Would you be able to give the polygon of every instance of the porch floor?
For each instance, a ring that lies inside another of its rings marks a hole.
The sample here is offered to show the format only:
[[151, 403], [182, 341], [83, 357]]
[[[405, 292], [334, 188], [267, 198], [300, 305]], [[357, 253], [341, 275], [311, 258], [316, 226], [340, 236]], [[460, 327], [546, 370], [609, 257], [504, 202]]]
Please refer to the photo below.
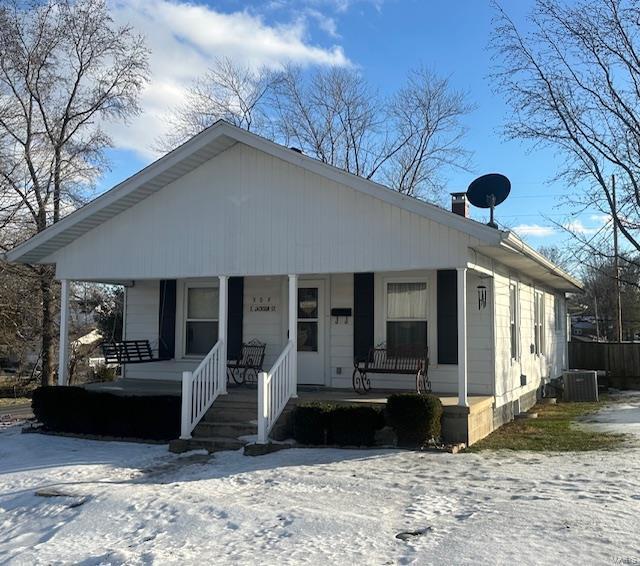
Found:
[[[398, 389], [392, 390], [374, 389], [368, 393], [363, 395], [355, 393], [353, 390], [307, 386], [299, 386], [297, 400], [292, 400], [295, 404], [317, 401], [350, 404], [354, 403], [375, 404], [385, 404], [389, 395], [404, 391]], [[163, 395], [181, 395], [181, 382], [177, 381], [146, 379], [130, 379], [124, 378], [111, 382], [91, 383], [84, 385], [86, 389], [124, 395], [140, 396]], [[238, 387], [230, 386], [229, 395], [238, 398], [254, 399], [257, 395], [256, 387]], [[468, 400], [470, 411], [493, 402], [493, 396], [473, 396], [469, 395]], [[456, 407], [458, 402], [458, 396], [454, 393], [440, 393], [434, 392], [440, 399], [444, 407]]]

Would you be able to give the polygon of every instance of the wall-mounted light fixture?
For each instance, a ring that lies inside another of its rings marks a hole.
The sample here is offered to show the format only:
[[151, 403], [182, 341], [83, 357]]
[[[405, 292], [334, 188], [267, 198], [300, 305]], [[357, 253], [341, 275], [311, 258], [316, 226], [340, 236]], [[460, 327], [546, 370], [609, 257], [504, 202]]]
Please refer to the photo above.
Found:
[[478, 309], [481, 310], [485, 309], [487, 305], [487, 287], [481, 284], [477, 286], [478, 298]]

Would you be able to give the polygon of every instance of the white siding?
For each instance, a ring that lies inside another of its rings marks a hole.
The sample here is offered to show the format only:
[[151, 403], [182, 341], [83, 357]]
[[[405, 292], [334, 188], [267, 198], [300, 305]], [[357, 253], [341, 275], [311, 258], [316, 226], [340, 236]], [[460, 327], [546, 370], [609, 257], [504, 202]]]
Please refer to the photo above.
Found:
[[[565, 313], [565, 300], [563, 296], [539, 285], [516, 272], [512, 272], [500, 265], [494, 265], [495, 295], [495, 332], [496, 406], [500, 406], [519, 398], [524, 394], [537, 389], [545, 380], [560, 376], [566, 365], [565, 320], [563, 314], [559, 330], [555, 331], [554, 310], [554, 303], [557, 299], [562, 305], [562, 313]], [[509, 282], [516, 283], [519, 293], [519, 356], [514, 361], [511, 357], [509, 294]], [[531, 352], [534, 341], [534, 292], [543, 292], [545, 305], [544, 312], [545, 346], [541, 356]], [[526, 375], [526, 386], [521, 385], [520, 375]]]
[[[159, 334], [159, 281], [136, 281], [133, 287], [127, 288], [127, 292], [125, 323], [125, 338], [131, 340], [136, 339], [149, 340], [156, 355], [157, 353]], [[170, 360], [166, 361], [140, 364], [128, 364], [125, 368], [125, 374], [127, 378], [140, 378], [177, 380], [181, 378], [182, 371], [191, 371], [198, 365], [198, 360]]]
[[[287, 309], [288, 307], [286, 281], [286, 277], [258, 277], [256, 278], [245, 278], [244, 287], [243, 340], [248, 341], [255, 339], [266, 343], [264, 368], [269, 370], [281, 352], [286, 342]], [[256, 305], [264, 305], [269, 299], [275, 310], [265, 312], [251, 308]]]
[[[468, 394], [492, 395], [494, 391], [494, 374], [495, 370], [492, 323], [493, 315], [493, 294], [491, 288], [492, 279], [469, 271], [467, 277], [467, 325], [468, 329], [467, 346], [468, 381]], [[481, 308], [478, 301], [478, 285], [484, 285], [486, 289], [487, 300], [485, 308]], [[457, 372], [454, 387], [451, 391], [457, 391]]]
[[468, 248], [480, 243], [468, 235], [276, 158], [242, 144], [236, 145], [84, 235], [49, 258], [56, 263], [58, 278], [116, 280], [197, 277], [221, 275], [261, 275], [327, 273], [456, 267], [464, 265], [468, 259]]
[[[331, 385], [335, 387], [351, 387], [351, 381], [353, 369], [353, 316], [346, 318], [329, 318], [330, 332], [330, 363]], [[351, 308], [353, 313], [353, 274], [341, 274], [330, 276], [330, 308]]]
[[[419, 279], [427, 282], [429, 295], [428, 316], [428, 341], [430, 357], [429, 377], [434, 391], [444, 393], [457, 393], [457, 365], [439, 365], [437, 357], [437, 282], [436, 271], [376, 272], [374, 280], [375, 305], [374, 310], [374, 336], [376, 344], [386, 342], [385, 282], [397, 279]], [[491, 323], [492, 315], [492, 301], [490, 285], [483, 281], [488, 286], [487, 301], [487, 308], [480, 310], [477, 303], [477, 289], [480, 279], [472, 274], [468, 275], [468, 325], [469, 333], [468, 348], [469, 378], [468, 389], [470, 394], [483, 395], [493, 395], [494, 381], [494, 372]], [[351, 387], [353, 364], [353, 324], [352, 319], [347, 323], [331, 321], [331, 361], [332, 383], [333, 387]], [[332, 307], [353, 307], [353, 276], [332, 276]], [[374, 374], [372, 378], [375, 387], [410, 389], [415, 388], [415, 378], [409, 375], [399, 376], [394, 375]], [[342, 374], [338, 375], [337, 368], [341, 368]]]
[[[497, 265], [492, 278], [470, 271], [468, 275], [468, 333], [469, 393], [479, 395], [495, 394], [497, 407], [539, 387], [542, 378], [559, 376], [566, 364], [564, 298], [539, 287]], [[245, 340], [256, 338], [267, 343], [266, 369], [270, 367], [286, 341], [287, 323], [286, 277], [247, 277], [245, 282], [243, 335]], [[396, 272], [377, 273], [375, 277], [375, 343], [385, 341], [384, 282], [388, 279], [410, 277], [425, 278], [429, 287], [429, 343], [431, 363], [429, 374], [435, 391], [457, 393], [457, 365], [437, 365], [437, 332], [436, 275], [433, 271]], [[158, 281], [138, 281], [127, 292], [126, 335], [127, 339], [149, 339], [156, 348], [158, 339]], [[351, 387], [353, 351], [353, 316], [346, 320], [327, 317], [327, 371], [332, 387]], [[181, 295], [184, 284], [178, 284], [177, 361], [127, 366], [127, 377], [179, 379], [182, 371], [195, 368], [197, 360], [181, 360]], [[353, 274], [335, 274], [325, 278], [327, 302], [326, 313], [332, 308], [353, 308]], [[512, 362], [510, 353], [509, 280], [517, 281], [520, 291], [520, 359]], [[533, 294], [536, 288], [545, 292], [545, 352], [542, 357], [531, 353], [530, 346], [533, 342]], [[414, 384], [411, 376], [404, 377], [375, 375], [375, 387], [412, 388]], [[270, 297], [277, 302], [275, 312], [252, 312], [250, 305], [261, 297]], [[487, 307], [479, 310], [477, 286], [481, 284], [487, 286]], [[554, 300], [563, 302], [560, 330], [555, 331]], [[520, 374], [527, 375], [527, 386], [520, 386]], [[491, 321], [495, 316], [495, 329], [491, 330]]]

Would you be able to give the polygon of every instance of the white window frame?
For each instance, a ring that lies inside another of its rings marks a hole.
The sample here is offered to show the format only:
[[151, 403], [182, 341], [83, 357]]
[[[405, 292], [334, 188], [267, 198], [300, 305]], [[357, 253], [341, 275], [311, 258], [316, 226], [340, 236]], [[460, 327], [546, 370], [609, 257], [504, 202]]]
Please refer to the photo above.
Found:
[[[386, 278], [383, 281], [384, 298], [383, 305], [383, 332], [385, 344], [388, 344], [387, 327], [387, 322], [426, 322], [427, 326], [427, 334], [425, 348], [430, 346], [430, 342], [433, 329], [429, 327], [429, 321], [434, 317], [431, 317], [431, 281], [426, 275], [424, 276]], [[426, 287], [426, 319], [402, 318], [388, 318], [388, 288], [389, 284], [395, 284], [398, 283], [424, 283]]]
[[[518, 283], [514, 281], [509, 281], [509, 300], [510, 348], [511, 361], [515, 362], [519, 360], [521, 355], [520, 340], [520, 334], [519, 330], [520, 326], [520, 309], [519, 300], [520, 296]], [[513, 290], [513, 305], [511, 300]], [[515, 334], [515, 345], [514, 342], [514, 332]]]
[[196, 282], [188, 281], [183, 284], [182, 319], [181, 327], [182, 339], [182, 357], [186, 359], [201, 359], [207, 354], [191, 354], [187, 353], [187, 326], [188, 322], [212, 322], [219, 323], [219, 318], [213, 319], [190, 319], [188, 316], [188, 302], [189, 290], [195, 288], [201, 288], [215, 289], [219, 292], [219, 285], [215, 284], [211, 281], [202, 281]]
[[560, 295], [554, 295], [554, 328], [557, 334], [562, 331], [563, 321], [564, 316], [563, 315], [563, 304]]
[[534, 290], [533, 318], [534, 332], [534, 353], [538, 356], [545, 356], [545, 295], [543, 291], [538, 290]]

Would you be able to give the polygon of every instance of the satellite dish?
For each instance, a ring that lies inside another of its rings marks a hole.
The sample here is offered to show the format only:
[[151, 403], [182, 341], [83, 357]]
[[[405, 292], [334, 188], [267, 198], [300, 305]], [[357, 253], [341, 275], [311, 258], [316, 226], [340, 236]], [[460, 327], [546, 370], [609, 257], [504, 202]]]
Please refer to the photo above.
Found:
[[494, 208], [506, 200], [511, 190], [511, 184], [508, 178], [502, 174], [494, 173], [490, 173], [477, 178], [469, 186], [467, 192], [467, 197], [470, 203], [479, 208], [490, 208], [490, 221], [488, 225], [497, 229], [498, 227], [494, 220]]

